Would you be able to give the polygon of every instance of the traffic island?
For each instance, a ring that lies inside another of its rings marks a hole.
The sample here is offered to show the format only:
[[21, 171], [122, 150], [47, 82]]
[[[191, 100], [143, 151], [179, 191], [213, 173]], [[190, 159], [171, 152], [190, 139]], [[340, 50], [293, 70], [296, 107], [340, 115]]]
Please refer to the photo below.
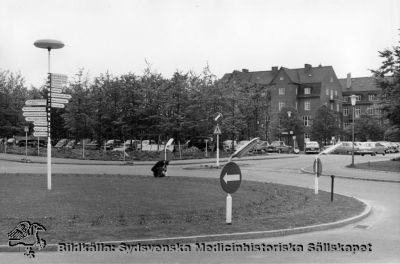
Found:
[[[242, 181], [240, 189], [233, 194], [232, 225], [225, 224], [225, 195], [220, 186], [219, 179], [179, 177], [154, 178], [147, 176], [107, 175], [53, 175], [53, 188], [50, 192], [46, 188], [46, 175], [2, 174], [0, 178], [0, 192], [2, 196], [0, 207], [2, 211], [0, 218], [0, 233], [7, 234], [21, 221], [37, 222], [47, 229], [40, 235], [50, 244], [69, 242], [128, 241], [132, 240], [161, 239], [176, 237], [203, 237], [203, 240], [211, 240], [215, 234], [228, 234], [262, 231], [285, 230], [330, 223], [357, 216], [365, 210], [365, 204], [356, 199], [336, 194], [333, 203], [328, 192], [321, 192], [316, 196], [312, 189], [268, 183]], [[8, 241], [7, 236], [0, 236], [0, 244], [7, 245]]]

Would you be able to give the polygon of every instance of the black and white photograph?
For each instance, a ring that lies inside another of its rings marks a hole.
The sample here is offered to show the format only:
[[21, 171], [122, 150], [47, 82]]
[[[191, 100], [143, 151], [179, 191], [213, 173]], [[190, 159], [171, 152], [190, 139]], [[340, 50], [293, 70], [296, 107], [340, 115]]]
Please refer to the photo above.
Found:
[[11, 0], [0, 0], [0, 263], [228, 263], [400, 263], [400, 0], [394, 0]]

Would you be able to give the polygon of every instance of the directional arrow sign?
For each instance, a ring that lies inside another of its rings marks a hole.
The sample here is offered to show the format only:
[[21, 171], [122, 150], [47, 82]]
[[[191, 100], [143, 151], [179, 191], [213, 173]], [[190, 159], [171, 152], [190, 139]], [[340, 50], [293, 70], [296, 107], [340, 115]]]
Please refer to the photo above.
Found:
[[21, 109], [25, 112], [36, 112], [34, 111], [38, 112], [42, 112], [46, 111], [46, 108], [44, 107], [24, 107]]
[[48, 122], [46, 121], [35, 121], [32, 123], [36, 126], [47, 126], [48, 124]]
[[47, 132], [34, 132], [33, 135], [35, 137], [47, 137]]
[[62, 89], [58, 88], [55, 88], [51, 87], [51, 92], [54, 93], [62, 93]]
[[52, 101], [51, 106], [53, 108], [63, 108], [66, 106], [63, 104], [57, 103], [53, 103]]
[[47, 117], [26, 117], [25, 120], [28, 121], [47, 121]]
[[67, 99], [55, 98], [53, 98], [51, 99], [52, 103], [64, 103], [65, 104], [69, 102]]
[[51, 97], [54, 98], [59, 98], [70, 99], [73, 97], [69, 94], [55, 93], [51, 93]]
[[223, 168], [220, 175], [220, 181], [222, 189], [226, 192], [230, 194], [231, 194], [237, 191], [240, 186], [242, 177], [241, 172], [239, 167], [236, 163], [232, 162], [228, 162]]
[[24, 103], [27, 105], [30, 105], [45, 106], [47, 102], [46, 101], [45, 99], [34, 99], [32, 100], [28, 100]]
[[47, 132], [47, 127], [39, 127], [41, 126], [37, 127], [35, 125], [34, 130], [34, 131], [41, 132]]
[[46, 117], [47, 115], [47, 113], [45, 112], [25, 112], [24, 111], [23, 116], [28, 117]]

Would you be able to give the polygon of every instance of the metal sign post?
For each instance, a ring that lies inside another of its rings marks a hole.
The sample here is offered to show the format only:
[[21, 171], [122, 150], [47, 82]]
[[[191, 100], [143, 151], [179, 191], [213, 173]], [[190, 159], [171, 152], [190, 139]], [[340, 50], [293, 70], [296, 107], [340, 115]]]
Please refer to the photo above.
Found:
[[50, 131], [51, 123], [51, 96], [52, 98], [51, 89], [51, 82], [50, 59], [50, 55], [51, 49], [59, 49], [63, 47], [64, 47], [64, 43], [60, 42], [62, 41], [45, 39], [43, 40], [39, 40], [35, 42], [34, 41], [34, 46], [48, 50], [48, 77], [49, 81], [48, 88], [49, 90], [47, 102], [46, 104], [48, 128], [47, 131], [48, 142], [47, 143], [47, 186], [48, 190], [51, 190], [51, 129]]
[[232, 221], [232, 198], [231, 194], [237, 191], [240, 186], [242, 178], [241, 172], [239, 167], [236, 163], [232, 162], [228, 162], [223, 168], [221, 171], [220, 178], [220, 183], [223, 190], [227, 193], [226, 202], [226, 223], [231, 225]]
[[25, 148], [26, 152], [25, 150], [26, 154], [25, 152], [26, 155], [25, 156], [26, 162], [28, 162], [27, 153], [27, 144], [28, 146], [27, 141], [27, 134], [29, 130], [30, 129], [26, 126], [24, 127], [25, 135], [25, 146], [26, 144]]
[[217, 124], [214, 130], [214, 133], [217, 137], [217, 144], [216, 149], [217, 147], [216, 156], [216, 167], [219, 168], [219, 135], [222, 134], [221, 130], [219, 126], [219, 122], [222, 118], [223, 117], [222, 113], [218, 112], [217, 115], [214, 120], [218, 123]]

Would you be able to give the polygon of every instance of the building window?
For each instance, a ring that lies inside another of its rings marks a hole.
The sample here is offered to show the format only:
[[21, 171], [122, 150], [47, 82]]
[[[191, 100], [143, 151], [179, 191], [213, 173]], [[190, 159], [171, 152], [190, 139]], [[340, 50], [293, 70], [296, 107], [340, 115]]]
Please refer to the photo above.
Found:
[[310, 139], [310, 135], [306, 133], [304, 135], [305, 141], [309, 141]]
[[373, 115], [374, 113], [374, 108], [372, 107], [367, 107], [367, 111], [366, 111], [368, 115]]
[[350, 126], [350, 122], [346, 121], [345, 123], [344, 121], [344, 128], [346, 128]]
[[304, 94], [307, 95], [311, 94], [311, 88], [304, 88]]
[[349, 111], [348, 107], [344, 107], [343, 110], [343, 114], [344, 116], [348, 116]]
[[336, 89], [335, 91], [335, 97], [339, 96], [338, 95], [338, 91]]
[[340, 105], [338, 103], [336, 106], [336, 111], [339, 112], [340, 110]]
[[356, 95], [356, 101], [361, 101], [362, 98], [361, 95]]
[[329, 89], [326, 89], [326, 95], [329, 96]]
[[349, 96], [344, 96], [343, 99], [344, 102], [349, 102]]
[[310, 118], [311, 120], [310, 116], [303, 116], [303, 122], [304, 126], [309, 127], [310, 125]]
[[298, 109], [298, 102], [296, 100], [295, 105], [297, 111]]
[[369, 101], [376, 101], [377, 99], [376, 95], [374, 94], [370, 94], [369, 97]]
[[283, 102], [279, 102], [279, 111], [281, 111], [281, 110], [285, 105], [285, 103]]
[[330, 106], [331, 110], [334, 110], [334, 103], [331, 103]]
[[279, 95], [285, 95], [285, 88], [279, 88]]
[[361, 108], [360, 107], [356, 107], [355, 110], [355, 116], [356, 118], [360, 117], [361, 113]]
[[310, 101], [305, 101], [304, 105], [304, 109], [307, 111], [309, 111], [311, 107], [310, 106]]
[[282, 75], [280, 78], [281, 81], [285, 79], [284, 78]]

